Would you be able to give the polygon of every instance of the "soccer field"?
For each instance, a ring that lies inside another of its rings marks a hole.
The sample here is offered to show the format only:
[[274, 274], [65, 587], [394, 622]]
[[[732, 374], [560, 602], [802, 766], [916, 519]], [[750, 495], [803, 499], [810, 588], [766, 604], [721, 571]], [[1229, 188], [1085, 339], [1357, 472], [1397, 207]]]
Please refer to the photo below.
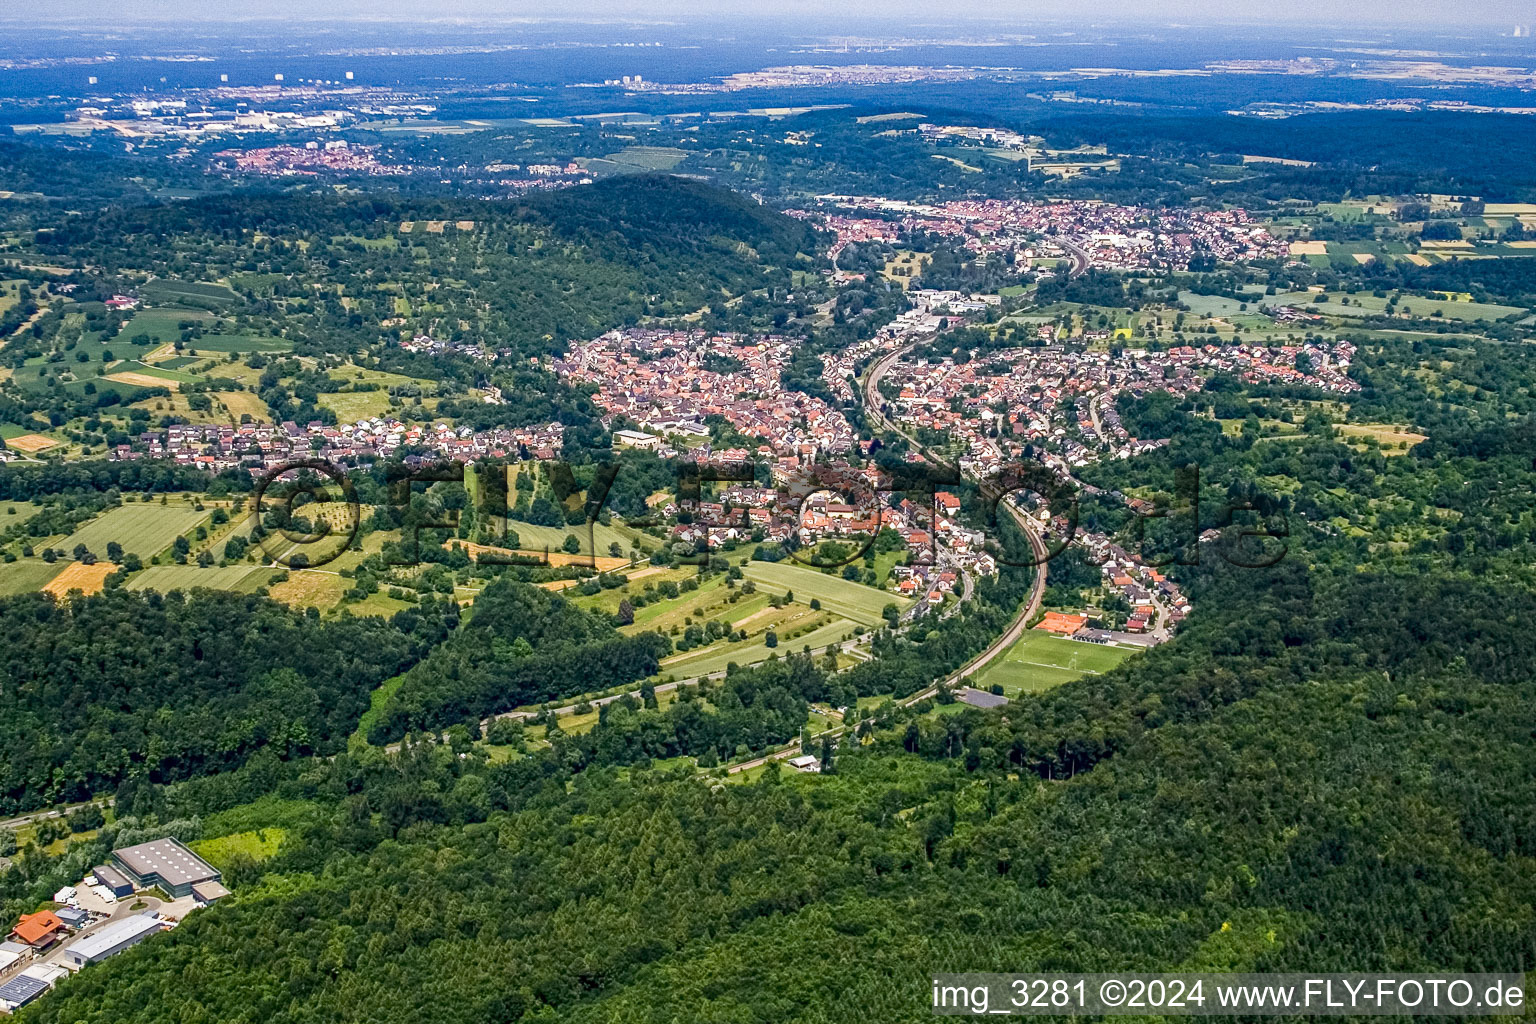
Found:
[[1006, 695], [1040, 692], [1089, 674], [1101, 674], [1112, 669], [1137, 651], [1131, 648], [1094, 644], [1067, 639], [1032, 629], [1012, 645], [1003, 657], [989, 666], [976, 683], [983, 688], [1000, 683]]
[[792, 590], [796, 601], [807, 603], [813, 598], [818, 599], [825, 609], [867, 626], [882, 625], [881, 611], [889, 603], [904, 609], [911, 604], [910, 600], [789, 562], [748, 561], [742, 565], [744, 576], [777, 595]]
[[107, 543], [113, 541], [121, 544], [125, 552], [135, 554], [146, 561], [168, 547], [178, 536], [189, 532], [209, 518], [210, 512], [199, 511], [180, 503], [165, 505], [151, 504], [128, 504], [110, 510], [87, 523], [57, 546], [70, 554], [78, 544], [85, 544], [88, 550], [99, 557], [105, 557]]

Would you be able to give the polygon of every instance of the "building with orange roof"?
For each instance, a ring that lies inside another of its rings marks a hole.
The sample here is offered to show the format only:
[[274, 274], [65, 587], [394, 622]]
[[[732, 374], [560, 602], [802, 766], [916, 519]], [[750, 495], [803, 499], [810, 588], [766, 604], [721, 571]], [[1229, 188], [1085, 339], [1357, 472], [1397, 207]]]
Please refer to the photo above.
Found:
[[1087, 625], [1088, 617], [1084, 614], [1071, 614], [1052, 611], [1047, 611], [1041, 621], [1033, 628], [1066, 636], [1071, 636]]
[[46, 948], [56, 942], [66, 930], [66, 925], [51, 911], [44, 910], [33, 914], [22, 916], [10, 934], [15, 940], [37, 949]]

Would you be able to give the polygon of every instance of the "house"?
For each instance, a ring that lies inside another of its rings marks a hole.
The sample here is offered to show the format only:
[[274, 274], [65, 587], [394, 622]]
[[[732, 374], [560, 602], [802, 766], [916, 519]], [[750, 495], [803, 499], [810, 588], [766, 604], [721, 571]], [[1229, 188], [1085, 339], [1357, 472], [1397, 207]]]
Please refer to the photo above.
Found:
[[35, 949], [43, 949], [52, 945], [62, 937], [66, 930], [66, 924], [53, 912], [44, 910], [33, 914], [22, 916], [10, 934], [16, 940]]
[[13, 942], [5, 942], [2, 947], [14, 947], [12, 948], [0, 948], [0, 972], [6, 971], [25, 958], [30, 958], [32, 952], [29, 947]]
[[195, 854], [181, 842], [173, 838], [166, 838], [111, 852], [114, 865], [139, 889], [158, 886], [174, 899], [192, 895], [192, 887], [197, 883], [221, 879], [221, 873]]
[[819, 760], [815, 755], [805, 754], [788, 759], [787, 764], [797, 771], [809, 773], [819, 772]]
[[205, 906], [232, 894], [221, 882], [214, 880], [199, 883], [192, 885], [192, 894], [199, 904]]

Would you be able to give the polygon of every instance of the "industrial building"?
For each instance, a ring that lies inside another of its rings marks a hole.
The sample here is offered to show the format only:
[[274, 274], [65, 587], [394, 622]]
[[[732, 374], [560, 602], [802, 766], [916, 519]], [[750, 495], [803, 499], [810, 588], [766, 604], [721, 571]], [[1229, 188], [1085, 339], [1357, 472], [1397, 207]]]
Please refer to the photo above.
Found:
[[0, 985], [0, 1008], [11, 1013], [30, 1003], [51, 989], [67, 972], [63, 968], [46, 964], [36, 964], [28, 968], [16, 977]]
[[165, 838], [114, 851], [112, 855], [113, 864], [131, 881], [135, 889], [144, 889], [158, 886], [174, 899], [192, 895], [193, 886], [202, 882], [221, 880], [221, 873], [195, 854], [181, 842], [173, 838]]
[[151, 912], [131, 916], [114, 922], [72, 944], [64, 950], [64, 958], [76, 968], [98, 962], [136, 944], [146, 938], [164, 929], [167, 925]]
[[124, 898], [133, 894], [134, 888], [133, 882], [119, 870], [109, 865], [100, 865], [93, 869], [92, 874], [99, 885], [106, 888], [114, 898]]
[[70, 929], [77, 931], [87, 925], [90, 919], [89, 913], [79, 907], [69, 906], [62, 906], [53, 912]]

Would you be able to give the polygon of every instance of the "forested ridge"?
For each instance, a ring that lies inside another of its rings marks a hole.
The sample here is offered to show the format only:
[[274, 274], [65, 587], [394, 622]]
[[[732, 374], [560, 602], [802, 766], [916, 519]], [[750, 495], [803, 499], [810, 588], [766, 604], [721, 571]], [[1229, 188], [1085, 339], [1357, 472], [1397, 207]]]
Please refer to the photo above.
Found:
[[437, 728], [522, 706], [640, 681], [656, 672], [660, 657], [671, 652], [671, 640], [654, 632], [624, 637], [608, 621], [576, 607], [557, 594], [527, 585], [498, 580], [479, 596], [468, 624], [410, 671], [391, 697], [369, 737], [374, 742], [394, 741], [411, 729]]
[[[567, 343], [646, 316], [684, 314], [766, 285], [788, 286], [790, 269], [814, 266], [816, 230], [730, 191], [687, 179], [657, 175], [618, 178], [513, 203], [456, 199], [355, 198], [306, 193], [215, 195], [182, 202], [114, 207], [63, 222], [39, 235], [38, 249], [50, 259], [94, 265], [107, 282], [116, 274], [230, 279], [242, 303], [229, 309], [258, 322], [281, 314], [281, 329], [302, 354], [356, 351], [379, 341], [379, 322], [394, 317], [397, 295], [427, 307], [456, 325], [452, 337], [530, 355], [563, 353]], [[323, 282], [341, 289], [315, 295]], [[431, 221], [448, 226], [428, 234]]]
[[423, 655], [456, 622], [457, 608], [426, 603], [393, 619], [346, 619], [327, 622], [294, 614], [270, 600], [210, 591], [168, 595], [112, 591], [63, 603], [41, 593], [0, 600], [0, 751], [0, 800], [8, 813], [108, 793], [129, 778], [165, 783], [234, 768], [257, 750], [270, 749], [284, 757], [333, 752], [357, 723], [373, 688]]
[[[41, 1021], [547, 1020], [632, 1021], [925, 1020], [929, 970], [1452, 970], [1522, 970], [1536, 954], [1531, 907], [1536, 904], [1532, 678], [1523, 664], [1502, 670], [1486, 654], [1511, 648], [1531, 603], [1504, 592], [1457, 629], [1451, 609], [1466, 594], [1377, 579], [1357, 585], [1301, 572], [1278, 582], [1279, 598], [1259, 608], [1234, 603], [1203, 630], [1102, 681], [1064, 687], [1005, 716], [974, 712], [882, 731], [873, 746], [839, 753], [831, 775], [714, 788], [662, 771], [575, 770], [563, 752], [492, 765], [441, 746], [413, 744], [397, 759], [348, 754], [278, 785], [281, 796], [309, 802], [302, 843], [279, 855], [236, 900], [73, 980], [29, 1013]], [[1012, 748], [1074, 750], [1099, 730], [1106, 748], [1093, 760], [1015, 775]], [[177, 812], [214, 812], [241, 793], [212, 779], [181, 794]], [[1328, 628], [1321, 657], [1292, 630]], [[1102, 716], [1128, 708], [1136, 727], [1121, 730]]]

